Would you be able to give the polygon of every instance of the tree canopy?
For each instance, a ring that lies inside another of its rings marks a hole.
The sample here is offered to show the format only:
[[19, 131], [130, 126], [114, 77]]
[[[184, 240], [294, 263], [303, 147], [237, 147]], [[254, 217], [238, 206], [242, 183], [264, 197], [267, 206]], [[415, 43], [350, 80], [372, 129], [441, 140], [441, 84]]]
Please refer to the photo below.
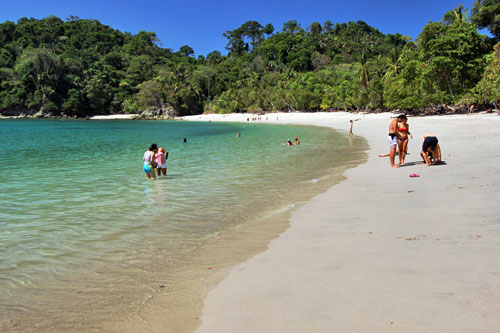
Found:
[[488, 28], [492, 35], [494, 35], [497, 39], [500, 39], [500, 2], [497, 0], [477, 0], [474, 4], [471, 13], [471, 21], [475, 24], [481, 29]]
[[65, 20], [52, 16], [43, 19], [21, 18], [16, 23], [8, 21], [0, 24], [0, 113], [14, 115], [28, 110], [80, 116], [96, 114], [137, 112], [149, 107], [172, 106], [179, 115], [207, 112], [258, 112], [263, 111], [353, 109], [420, 108], [442, 103], [459, 103], [465, 101], [492, 101], [498, 98], [498, 90], [487, 89], [490, 84], [498, 85], [498, 50], [493, 54], [494, 39], [480, 34], [476, 27], [488, 27], [497, 38], [498, 3], [494, 1], [477, 1], [471, 12], [471, 22], [467, 16], [468, 10], [461, 6], [444, 14], [442, 22], [429, 22], [415, 41], [400, 34], [384, 34], [362, 21], [342, 23], [314, 22], [304, 29], [296, 20], [286, 21], [278, 31], [270, 24], [263, 25], [256, 21], [247, 21], [237, 28], [223, 33], [227, 40], [227, 56], [216, 50], [204, 56], [194, 57], [196, 51], [186, 44], [175, 52], [171, 49], [159, 47], [159, 40], [154, 32], [140, 31], [135, 35], [118, 31], [97, 21], [72, 17]]

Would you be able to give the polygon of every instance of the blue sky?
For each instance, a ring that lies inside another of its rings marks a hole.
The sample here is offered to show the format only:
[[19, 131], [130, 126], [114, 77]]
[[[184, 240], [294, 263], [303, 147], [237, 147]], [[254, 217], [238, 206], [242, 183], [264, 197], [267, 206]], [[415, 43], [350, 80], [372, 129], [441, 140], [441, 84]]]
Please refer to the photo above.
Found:
[[254, 20], [262, 24], [272, 23], [276, 31], [281, 30], [283, 23], [290, 20], [296, 20], [304, 29], [315, 21], [322, 24], [328, 20], [337, 23], [361, 20], [385, 33], [400, 33], [415, 39], [429, 21], [439, 21], [445, 13], [461, 4], [470, 9], [474, 1], [444, 0], [397, 1], [393, 0], [326, 0], [314, 1], [282, 0], [276, 1], [255, 0], [251, 1], [225, 0], [180, 0], [176, 1], [126, 0], [117, 1], [101, 0], [46, 0], [42, 1], [28, 0], [0, 0], [0, 22], [11, 21], [15, 22], [22, 17], [33, 17], [39, 19], [52, 15], [57, 16], [64, 20], [72, 15], [87, 19], [95, 19], [118, 30], [135, 34], [141, 30], [155, 32], [161, 41], [161, 46], [177, 51], [181, 45], [188, 45], [194, 49], [195, 53], [205, 55], [214, 50], [218, 50], [226, 54], [227, 39], [221, 35], [228, 30], [234, 30], [247, 21]]

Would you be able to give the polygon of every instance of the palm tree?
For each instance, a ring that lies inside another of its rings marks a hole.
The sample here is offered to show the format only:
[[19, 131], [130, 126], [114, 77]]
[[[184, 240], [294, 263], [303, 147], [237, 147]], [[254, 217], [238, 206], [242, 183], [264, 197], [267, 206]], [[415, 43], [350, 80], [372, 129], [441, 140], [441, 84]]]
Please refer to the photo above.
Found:
[[389, 66], [383, 78], [384, 80], [390, 78], [395, 77], [399, 74], [401, 61], [400, 54], [402, 53], [396, 48], [394, 48], [390, 51], [388, 59], [389, 63]]
[[358, 72], [361, 84], [362, 84], [364, 89], [366, 90], [368, 89], [369, 81], [369, 77], [368, 73], [366, 56], [364, 50], [361, 54], [361, 55], [359, 63], [360, 67]]
[[464, 6], [460, 4], [458, 7], [446, 13], [441, 21], [444, 25], [449, 25], [456, 21], [461, 22], [466, 22], [467, 20], [468, 9], [464, 8]]

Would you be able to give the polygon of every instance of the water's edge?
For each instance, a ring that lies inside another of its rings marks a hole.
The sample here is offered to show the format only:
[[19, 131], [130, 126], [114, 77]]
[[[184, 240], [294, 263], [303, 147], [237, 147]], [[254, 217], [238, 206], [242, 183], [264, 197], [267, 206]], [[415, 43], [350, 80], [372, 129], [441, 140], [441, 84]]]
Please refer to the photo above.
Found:
[[[347, 178], [344, 175], [345, 171], [367, 162], [369, 147], [367, 140], [361, 136], [357, 136], [355, 140], [362, 140], [363, 144], [359, 151], [353, 152], [354, 159], [340, 166], [330, 170], [329, 174], [317, 182], [313, 191], [304, 192], [304, 196], [297, 200], [294, 206], [285, 208], [284, 210], [266, 218], [255, 221], [251, 221], [206, 241], [203, 247], [205, 251], [198, 260], [189, 263], [185, 269], [191, 273], [188, 278], [197, 275], [197, 281], [188, 280], [190, 292], [180, 298], [184, 299], [179, 303], [179, 299], [160, 286], [157, 293], [144, 302], [139, 312], [139, 316], [126, 321], [122, 327], [118, 327], [118, 331], [125, 330], [133, 332], [195, 332], [200, 325], [205, 301], [210, 291], [216, 288], [219, 283], [227, 277], [231, 269], [244, 262], [267, 250], [271, 242], [285, 232], [290, 226], [292, 212], [311, 200], [315, 197], [324, 193]], [[307, 126], [326, 128], [338, 133], [337, 129], [331, 127], [312, 125]], [[210, 266], [199, 266], [199, 262], [211, 262]], [[117, 327], [109, 328], [115, 332]]]
[[[203, 121], [199, 124], [159, 122], [108, 122], [8, 121], [1, 124], [6, 139], [0, 145], [0, 164], [8, 167], [2, 177], [0, 197], [5, 204], [0, 213], [3, 244], [0, 285], [5, 286], [0, 293], [0, 331], [14, 332], [193, 332], [199, 327], [206, 297], [236, 266], [267, 250], [272, 242], [289, 228], [293, 211], [342, 181], [346, 170], [366, 162], [368, 145], [364, 137], [346, 138], [342, 131], [323, 124], [268, 123], [256, 124], [239, 121]], [[142, 175], [142, 155], [144, 142], [157, 142], [170, 150], [169, 176], [152, 181]], [[33, 168], [12, 169], [9, 157], [17, 153], [16, 147], [24, 147], [22, 164]], [[286, 139], [300, 137], [303, 145], [287, 147]], [[183, 137], [189, 138], [187, 144], [182, 142]]]

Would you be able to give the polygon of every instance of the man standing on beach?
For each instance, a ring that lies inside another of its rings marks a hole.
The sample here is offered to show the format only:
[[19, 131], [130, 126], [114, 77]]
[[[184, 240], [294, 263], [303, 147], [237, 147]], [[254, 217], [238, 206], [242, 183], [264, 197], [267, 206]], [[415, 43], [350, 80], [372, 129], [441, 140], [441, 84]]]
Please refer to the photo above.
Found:
[[468, 114], [470, 114], [474, 113], [474, 112], [475, 107], [473, 103], [472, 105], [470, 105]]
[[387, 154], [380, 154], [379, 157], [385, 157], [389, 156], [390, 158], [391, 167], [394, 168], [398, 168], [400, 164], [395, 164], [395, 160], [396, 150], [398, 145], [398, 141], [401, 137], [398, 131], [398, 123], [402, 122], [406, 117], [403, 113], [396, 118], [397, 119], [392, 120], [389, 126], [389, 130], [388, 139], [390, 146], [390, 152]]

